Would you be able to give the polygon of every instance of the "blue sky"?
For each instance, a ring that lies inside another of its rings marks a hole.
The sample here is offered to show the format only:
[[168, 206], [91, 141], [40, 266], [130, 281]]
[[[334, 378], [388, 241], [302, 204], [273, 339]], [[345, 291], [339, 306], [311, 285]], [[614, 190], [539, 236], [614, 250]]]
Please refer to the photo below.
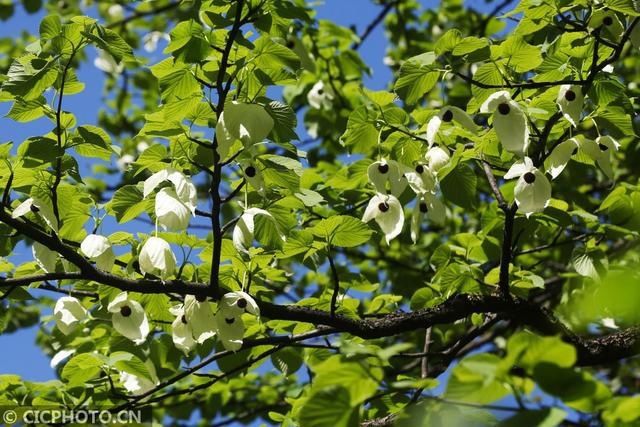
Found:
[[[1, 373], [17, 374], [30, 381], [43, 381], [55, 378], [55, 374], [49, 365], [49, 359], [34, 344], [37, 326], [11, 334], [0, 335], [0, 348], [11, 350], [4, 353]], [[85, 91], [78, 95], [65, 97], [64, 109], [73, 112], [76, 116], [79, 124], [88, 124], [95, 123], [98, 111], [101, 107], [101, 101], [103, 74], [88, 61], [82, 65], [78, 72], [79, 79], [87, 85]], [[371, 0], [327, 0], [324, 4], [317, 2], [318, 18], [331, 20], [345, 26], [355, 25], [359, 33], [379, 13], [380, 7], [371, 4]], [[373, 89], [383, 89], [392, 79], [391, 71], [382, 63], [387, 44], [382, 26], [378, 26], [360, 49], [360, 53], [372, 69], [374, 73], [364, 81], [366, 86]], [[29, 137], [49, 132], [53, 126], [46, 118], [27, 124], [18, 124], [4, 117], [10, 108], [9, 103], [0, 103], [0, 142], [13, 141], [17, 144]], [[37, 34], [40, 20], [46, 15], [43, 11], [30, 16], [18, 4], [15, 16], [8, 21], [0, 23], [0, 38], [14, 37], [24, 31]], [[30, 251], [24, 247], [20, 247], [20, 255], [29, 260]], [[433, 5], [433, 1], [423, 1], [424, 6]], [[82, 170], [87, 171], [89, 164], [84, 164]]]

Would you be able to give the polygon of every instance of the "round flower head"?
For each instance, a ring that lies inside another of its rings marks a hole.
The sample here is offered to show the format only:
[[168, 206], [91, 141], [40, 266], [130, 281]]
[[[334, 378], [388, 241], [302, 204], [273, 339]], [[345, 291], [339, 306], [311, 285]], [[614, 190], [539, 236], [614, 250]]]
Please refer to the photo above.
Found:
[[407, 184], [403, 176], [402, 166], [395, 161], [383, 159], [372, 163], [368, 168], [367, 172], [370, 183], [374, 185], [378, 193], [385, 194], [387, 193], [387, 184], [388, 182], [391, 194], [398, 196], [403, 192]]
[[500, 142], [506, 151], [522, 156], [526, 152], [529, 142], [529, 130], [526, 115], [518, 103], [512, 100], [508, 91], [500, 91], [491, 95], [482, 105], [480, 109], [481, 113], [493, 113], [493, 126]]
[[284, 242], [286, 238], [280, 231], [275, 219], [268, 211], [257, 208], [251, 208], [246, 210], [245, 210], [236, 224], [233, 231], [233, 244], [238, 251], [248, 253], [248, 248], [252, 245], [254, 238], [254, 227], [255, 229], [254, 218], [257, 215], [261, 215], [267, 217], [272, 223], [276, 231]]
[[216, 134], [218, 146], [217, 149], [221, 159], [225, 159], [228, 155], [232, 145], [236, 140], [240, 140], [246, 147], [262, 141], [267, 137], [273, 128], [274, 124], [273, 119], [263, 106], [256, 104], [243, 103], [236, 101], [225, 103], [224, 111], [220, 115], [216, 128]]
[[577, 127], [577, 123], [580, 123], [584, 100], [584, 96], [582, 91], [582, 87], [578, 85], [561, 85], [556, 101], [564, 117], [571, 123], [573, 127]]
[[603, 172], [609, 179], [613, 179], [614, 175], [612, 166], [611, 165], [611, 155], [613, 151], [617, 151], [621, 145], [616, 140], [609, 136], [599, 136], [595, 141], [587, 139], [581, 140], [580, 148], [590, 157], [594, 160]]
[[225, 294], [220, 301], [220, 310], [224, 311], [225, 315], [234, 316], [239, 316], [246, 312], [259, 317], [260, 315], [260, 310], [255, 300], [248, 294], [241, 291], [231, 292]]
[[441, 169], [449, 163], [450, 157], [447, 151], [437, 146], [436, 146], [429, 149], [425, 155], [426, 160], [430, 170], [435, 174]]
[[318, 81], [310, 90], [307, 95], [307, 99], [309, 104], [312, 108], [319, 109], [331, 109], [332, 107], [334, 97], [334, 93], [330, 86], [326, 86], [322, 81]]
[[240, 350], [242, 346], [245, 329], [244, 323], [241, 316], [232, 316], [219, 309], [215, 316], [215, 320], [217, 328], [217, 335], [225, 350], [234, 351], [234, 352]]
[[439, 114], [431, 118], [427, 125], [427, 129], [426, 138], [430, 147], [434, 144], [436, 136], [443, 122], [444, 123], [448, 123], [455, 122], [473, 133], [476, 133], [477, 127], [471, 117], [463, 110], [454, 106], [447, 106], [442, 108]]
[[170, 194], [176, 198], [186, 206], [194, 215], [197, 205], [197, 191], [195, 186], [187, 176], [180, 172], [172, 168], [167, 168], [156, 173], [144, 181], [143, 197], [145, 198], [149, 196], [158, 186], [164, 182], [170, 182], [173, 186], [174, 193]]
[[414, 244], [416, 243], [419, 235], [423, 218], [427, 216], [428, 220], [437, 225], [441, 225], [444, 223], [446, 214], [444, 204], [434, 195], [430, 193], [424, 193], [418, 196], [412, 215], [411, 228], [411, 237]]
[[35, 260], [38, 265], [47, 273], [52, 273], [56, 271], [57, 262], [59, 257], [57, 253], [51, 250], [47, 247], [43, 245], [38, 242], [34, 242], [32, 246], [32, 253]]
[[422, 194], [426, 192], [434, 192], [436, 188], [436, 176], [428, 166], [424, 164], [417, 164], [414, 169], [406, 172], [405, 173], [406, 180], [413, 191], [417, 194]]
[[150, 237], [143, 245], [139, 255], [139, 260], [140, 268], [143, 273], [160, 276], [163, 280], [170, 276], [174, 273], [176, 265], [176, 259], [169, 244], [163, 239], [156, 237]]
[[362, 221], [366, 223], [374, 219], [380, 227], [384, 234], [387, 244], [394, 238], [401, 233], [404, 223], [404, 212], [402, 206], [397, 198], [392, 195], [376, 194], [370, 201], [365, 211]]
[[261, 193], [265, 192], [264, 180], [263, 177], [262, 172], [257, 162], [244, 162], [240, 164], [242, 170], [243, 176], [247, 182], [252, 188]]
[[57, 300], [54, 309], [54, 316], [57, 328], [65, 335], [72, 333], [76, 329], [79, 324], [87, 318], [87, 312], [80, 302], [80, 301], [73, 297], [66, 296]]
[[193, 214], [189, 207], [182, 202], [178, 197], [174, 189], [167, 187], [160, 190], [157, 194], [155, 200], [155, 214], [157, 219], [157, 223], [165, 230], [181, 231], [187, 229], [191, 218]]
[[520, 211], [526, 214], [527, 217], [536, 212], [541, 212], [548, 204], [551, 197], [551, 186], [544, 174], [534, 167], [533, 163], [530, 158], [525, 157], [523, 161], [515, 163], [504, 176], [505, 179], [519, 178], [514, 190], [515, 200]]
[[100, 269], [109, 272], [112, 270], [115, 260], [115, 256], [111, 244], [107, 238], [103, 236], [94, 234], [88, 234], [82, 242], [80, 248], [81, 252], [88, 258], [96, 262], [96, 266]]
[[13, 210], [12, 214], [12, 218], [18, 218], [23, 216], [30, 212], [31, 212], [43, 219], [46, 224], [53, 230], [57, 232], [58, 230], [58, 222], [53, 211], [51, 204], [35, 198], [28, 198]]
[[577, 138], [572, 138], [562, 142], [555, 147], [549, 156], [545, 161], [545, 171], [550, 174], [553, 179], [557, 178], [565, 168], [572, 156], [578, 153], [579, 145]]
[[115, 330], [138, 345], [143, 343], [150, 331], [148, 320], [143, 308], [137, 301], [129, 300], [127, 292], [122, 292], [107, 306], [108, 312], [112, 313], [112, 322]]

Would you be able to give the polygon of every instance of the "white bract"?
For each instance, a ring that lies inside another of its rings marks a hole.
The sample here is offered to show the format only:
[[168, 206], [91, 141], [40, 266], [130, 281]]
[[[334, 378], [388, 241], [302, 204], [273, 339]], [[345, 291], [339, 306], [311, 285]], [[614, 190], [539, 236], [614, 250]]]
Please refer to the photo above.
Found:
[[112, 270], [115, 260], [115, 256], [111, 244], [107, 238], [103, 236], [94, 234], [88, 234], [82, 242], [80, 248], [81, 252], [88, 258], [94, 261], [99, 269], [109, 272]]
[[412, 215], [411, 228], [411, 237], [414, 244], [416, 243], [419, 236], [422, 222], [425, 215], [432, 222], [437, 225], [441, 225], [444, 223], [446, 214], [444, 204], [434, 195], [430, 193], [424, 193], [418, 196]]
[[164, 187], [156, 194], [155, 205], [155, 214], [157, 219], [157, 223], [165, 230], [181, 231], [187, 229], [191, 218], [194, 215], [190, 208], [179, 199], [174, 189], [169, 187]]
[[609, 40], [618, 41], [624, 32], [624, 27], [617, 15], [613, 10], [605, 9], [600, 9], [593, 12], [588, 22], [588, 28], [592, 30], [597, 30], [600, 32], [600, 36], [603, 36]]
[[387, 193], [387, 185], [388, 183], [391, 194], [398, 196], [403, 192], [406, 187], [407, 183], [403, 176], [403, 167], [395, 161], [382, 159], [371, 164], [367, 169], [367, 173], [370, 183], [374, 185], [378, 193], [385, 194]]
[[599, 136], [595, 141], [587, 139], [582, 140], [580, 147], [587, 155], [593, 159], [608, 178], [612, 180], [614, 176], [611, 162], [611, 155], [612, 151], [617, 151], [621, 145], [616, 140], [609, 136]]
[[435, 174], [441, 169], [449, 163], [450, 159], [449, 153], [445, 150], [437, 146], [436, 146], [429, 149], [425, 155], [429, 169]]
[[261, 142], [267, 137], [273, 128], [274, 124], [274, 120], [262, 105], [243, 103], [237, 101], [233, 101], [225, 104], [224, 110], [220, 115], [216, 128], [217, 146], [218, 153], [221, 159], [225, 159], [228, 155], [231, 147], [236, 140], [240, 140], [246, 148], [256, 143]]
[[140, 268], [143, 273], [160, 276], [163, 280], [170, 276], [174, 273], [176, 265], [176, 259], [168, 242], [161, 238], [155, 237], [150, 237], [144, 244], [141, 249], [139, 256], [139, 262]]
[[138, 345], [142, 344], [145, 340], [150, 331], [148, 320], [143, 308], [137, 301], [129, 300], [127, 292], [122, 292], [107, 306], [108, 312], [112, 313], [112, 322], [115, 330]]
[[12, 213], [12, 218], [18, 218], [23, 216], [32, 211], [36, 215], [41, 217], [48, 226], [53, 230], [57, 232], [58, 230], [58, 224], [52, 206], [48, 203], [43, 202], [37, 199], [30, 197], [15, 208]]
[[241, 163], [241, 165], [244, 177], [249, 185], [259, 192], [264, 193], [265, 189], [263, 176], [259, 166], [256, 162], [244, 162], [246, 163]]
[[577, 85], [561, 85], [556, 101], [564, 117], [576, 128], [579, 121], [580, 123], [584, 100], [584, 97], [581, 86]]
[[79, 324], [87, 318], [87, 312], [78, 299], [70, 296], [66, 296], [57, 300], [57, 301], [54, 307], [54, 315], [56, 326], [65, 336], [71, 333], [77, 328]]
[[239, 316], [245, 312], [260, 317], [260, 310], [255, 300], [248, 294], [242, 291], [228, 292], [221, 298], [220, 302], [219, 309], [229, 316]]
[[43, 245], [38, 242], [34, 242], [32, 246], [32, 254], [36, 262], [44, 271], [48, 273], [52, 273], [56, 271], [56, 267], [58, 259], [58, 253], [51, 250], [47, 247]]
[[493, 113], [493, 126], [499, 139], [505, 150], [521, 156], [526, 153], [529, 142], [529, 130], [526, 115], [518, 103], [511, 99], [511, 96], [508, 91], [499, 91], [489, 96], [487, 100], [483, 103], [480, 109], [481, 113]]
[[283, 241], [287, 239], [285, 237], [280, 231], [275, 219], [268, 211], [258, 208], [252, 208], [245, 210], [236, 224], [233, 231], [233, 243], [237, 250], [248, 253], [248, 248], [252, 245], [254, 238], [254, 228], [255, 230], [254, 217], [257, 215], [261, 215], [266, 217], [270, 220]]
[[428, 166], [421, 164], [417, 164], [414, 169], [405, 173], [406, 180], [413, 191], [418, 195], [427, 192], [434, 192], [436, 188], [436, 177]]
[[197, 206], [197, 191], [195, 186], [190, 179], [182, 173], [172, 168], [168, 168], [160, 171], [145, 180], [143, 190], [143, 197], [146, 198], [161, 184], [167, 181], [172, 184], [178, 199], [194, 214]]
[[536, 212], [541, 212], [549, 203], [551, 196], [551, 186], [545, 175], [536, 168], [530, 158], [526, 157], [522, 161], [514, 163], [504, 177], [506, 179], [519, 178], [514, 190], [515, 200], [520, 211], [526, 214], [527, 217]]
[[109, 6], [107, 10], [108, 15], [115, 20], [119, 20], [123, 18], [124, 16], [124, 8], [119, 4], [114, 4], [110, 6]]
[[58, 351], [52, 358], [50, 362], [50, 367], [54, 370], [57, 366], [76, 352], [76, 349], [64, 349], [59, 351]]
[[175, 316], [175, 320], [172, 323], [172, 339], [175, 346], [184, 353], [187, 354], [196, 346], [196, 341], [193, 336], [191, 325], [186, 316], [184, 306], [180, 305], [181, 306], [176, 306], [169, 309], [171, 313]]
[[577, 154], [580, 144], [576, 138], [572, 138], [562, 142], [555, 147], [545, 162], [545, 171], [550, 174], [553, 179], [557, 178], [565, 168], [573, 155]]
[[370, 201], [364, 213], [362, 221], [366, 223], [374, 219], [384, 233], [387, 244], [394, 238], [401, 233], [404, 223], [404, 212], [402, 206], [399, 201], [395, 196], [377, 193]]
[[232, 316], [226, 315], [224, 311], [218, 310], [215, 316], [215, 320], [217, 328], [217, 335], [225, 350], [232, 351], [236, 351], [240, 350], [242, 346], [245, 329], [244, 323], [241, 316]]
[[130, 394], [134, 395], [138, 395], [143, 394], [153, 389], [157, 385], [154, 382], [144, 377], [135, 375], [124, 371], [119, 371], [119, 379], [122, 385]]
[[457, 107], [450, 106], [442, 108], [439, 114], [431, 118], [427, 125], [426, 138], [430, 147], [434, 144], [436, 136], [443, 122], [444, 123], [450, 123], [454, 121], [473, 133], [476, 133], [477, 127], [471, 117], [463, 110]]
[[307, 95], [307, 99], [309, 104], [312, 108], [319, 109], [331, 109], [333, 103], [334, 97], [334, 92], [330, 86], [325, 85], [323, 81], [317, 81], [314, 85], [310, 90]]
[[94, 66], [100, 70], [106, 73], [111, 74], [121, 74], [124, 69], [123, 64], [118, 64], [112, 56], [107, 52], [101, 49], [97, 48], [98, 56], [94, 60]]

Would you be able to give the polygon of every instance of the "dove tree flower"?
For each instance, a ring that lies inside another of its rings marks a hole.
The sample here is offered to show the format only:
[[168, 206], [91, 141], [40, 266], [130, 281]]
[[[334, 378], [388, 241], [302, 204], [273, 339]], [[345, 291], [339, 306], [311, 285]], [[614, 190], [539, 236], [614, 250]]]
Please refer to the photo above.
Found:
[[524, 212], [528, 218], [532, 213], [541, 212], [548, 204], [551, 197], [551, 186], [545, 175], [534, 166], [532, 161], [528, 156], [521, 161], [514, 163], [504, 176], [505, 179], [519, 178], [514, 190], [515, 200], [518, 206], [519, 211]]
[[258, 305], [250, 295], [242, 291], [226, 293], [220, 300], [218, 312], [216, 314], [217, 335], [219, 339], [226, 350], [235, 351], [239, 350], [242, 346], [245, 329], [244, 322], [241, 314], [248, 313], [259, 317], [260, 313]]
[[161, 238], [157, 237], [149, 237], [140, 250], [139, 259], [140, 270], [144, 273], [158, 276], [164, 280], [173, 274], [175, 270], [177, 261], [168, 242]]
[[243, 175], [248, 184], [257, 191], [263, 194], [265, 190], [264, 179], [259, 164], [254, 161], [250, 162], [242, 162], [240, 163], [242, 170]]
[[436, 189], [436, 176], [428, 166], [423, 164], [417, 164], [413, 170], [406, 171], [404, 175], [411, 189], [417, 194], [421, 194], [427, 192], [434, 192]]
[[317, 81], [314, 85], [310, 90], [307, 95], [307, 100], [309, 104], [312, 108], [319, 109], [332, 109], [333, 101], [335, 97], [334, 93], [331, 87], [327, 85], [325, 85], [323, 81]]
[[444, 223], [446, 214], [444, 204], [433, 194], [429, 192], [423, 192], [418, 197], [412, 214], [411, 225], [411, 237], [414, 244], [416, 243], [420, 232], [422, 222], [425, 216], [430, 221], [437, 225], [441, 225]]
[[584, 97], [581, 86], [577, 85], [561, 85], [556, 101], [563, 116], [571, 123], [573, 127], [577, 127], [577, 123], [580, 123], [584, 101]]
[[550, 174], [553, 179], [557, 178], [566, 167], [572, 156], [576, 155], [580, 147], [580, 141], [576, 138], [572, 138], [558, 144], [553, 150], [549, 156], [545, 161], [545, 171]]
[[108, 312], [112, 313], [112, 322], [115, 330], [138, 345], [142, 344], [146, 339], [150, 331], [149, 323], [145, 312], [142, 306], [137, 301], [129, 299], [127, 292], [122, 292], [115, 297], [109, 304], [107, 308]]
[[225, 159], [229, 155], [229, 151], [236, 140], [241, 141], [245, 147], [249, 147], [266, 139], [274, 126], [274, 120], [262, 105], [256, 104], [244, 103], [237, 101], [232, 101], [225, 104], [225, 107], [218, 120], [216, 128], [217, 151], [221, 159]]
[[493, 126], [500, 142], [506, 151], [522, 156], [526, 153], [529, 142], [529, 130], [525, 113], [518, 103], [512, 99], [509, 91], [498, 91], [489, 96], [480, 109], [481, 113], [493, 113]]
[[80, 248], [81, 252], [88, 258], [94, 261], [99, 269], [109, 272], [111, 271], [115, 262], [115, 255], [113, 251], [112, 246], [108, 239], [104, 236], [93, 234], [88, 234], [82, 242]]
[[362, 221], [367, 223], [374, 219], [385, 235], [385, 239], [388, 245], [392, 239], [396, 237], [401, 233], [404, 223], [404, 212], [402, 206], [397, 198], [392, 195], [382, 194], [378, 193], [372, 197], [363, 215]]
[[100, 70], [108, 74], [117, 75], [121, 74], [125, 68], [122, 63], [118, 64], [113, 57], [109, 53], [102, 49], [97, 48], [98, 56], [94, 60], [94, 66]]
[[443, 123], [450, 123], [455, 122], [471, 132], [476, 134], [477, 127], [471, 117], [463, 110], [454, 106], [446, 106], [440, 110], [439, 114], [436, 115], [431, 118], [427, 125], [426, 138], [430, 148], [434, 143], [437, 135], [440, 128]]
[[436, 174], [441, 169], [447, 165], [450, 161], [450, 157], [448, 152], [440, 147], [434, 146], [428, 150], [425, 156], [429, 170]]
[[153, 31], [148, 33], [143, 36], [143, 47], [145, 51], [151, 53], [156, 51], [158, 44], [160, 40], [170, 41], [169, 35], [163, 32], [157, 31]]
[[373, 184], [378, 193], [384, 194], [388, 193], [387, 184], [392, 195], [399, 196], [403, 192], [406, 187], [407, 183], [403, 173], [405, 168], [397, 162], [392, 160], [382, 159], [373, 163], [367, 168], [367, 173], [370, 183]]
[[64, 335], [68, 335], [76, 330], [80, 323], [81, 323], [88, 318], [87, 310], [84, 308], [79, 300], [70, 296], [65, 296], [58, 299], [54, 307], [54, 317], [56, 326]]
[[165, 187], [160, 190], [156, 195], [155, 202], [155, 214], [159, 225], [166, 230], [180, 231], [188, 228], [190, 220], [194, 213], [189, 207], [182, 202], [173, 188]]
[[593, 12], [587, 24], [588, 28], [592, 30], [598, 30], [601, 36], [603, 36], [609, 40], [618, 41], [624, 32], [624, 26], [615, 12], [615, 11], [608, 9], [598, 9]]
[[169, 312], [175, 316], [175, 318], [171, 325], [172, 333], [172, 339], [175, 346], [184, 353], [187, 354], [196, 346], [196, 341], [193, 336], [191, 325], [185, 313], [185, 309], [183, 305], [170, 307]]
[[189, 213], [194, 217], [197, 204], [197, 189], [190, 179], [181, 172], [171, 168], [166, 168], [154, 174], [145, 180], [143, 187], [143, 197], [146, 198], [151, 194], [164, 182], [170, 182], [174, 188], [164, 188], [160, 190], [156, 196], [155, 205], [155, 212], [158, 219], [158, 223], [165, 229], [178, 230], [184, 230], [188, 226], [189, 218]]
[[608, 135], [606, 136], [600, 136], [596, 138], [596, 141], [584, 138], [581, 144], [581, 148], [587, 155], [593, 159], [603, 172], [609, 179], [613, 179], [614, 177], [613, 169], [611, 163], [611, 156], [613, 151], [617, 151], [619, 149], [620, 145], [617, 140]]
[[258, 208], [249, 208], [244, 211], [234, 228], [232, 237], [233, 243], [237, 250], [248, 254], [248, 248], [252, 245], [254, 238], [254, 232], [255, 226], [254, 219], [256, 215], [260, 215], [264, 216], [270, 220], [283, 241], [287, 238], [282, 234], [274, 217], [266, 210]]
[[208, 339], [214, 337], [216, 333], [216, 322], [215, 317], [210, 305], [206, 300], [200, 301], [193, 295], [187, 295], [183, 304], [171, 308], [170, 311], [176, 318], [172, 324], [172, 339], [177, 348], [187, 354], [198, 344], [202, 344]]
[[144, 376], [124, 371], [119, 371], [119, 381], [127, 392], [134, 396], [143, 394], [155, 388], [159, 382], [157, 376], [155, 369], [152, 363], [149, 363], [149, 359], [143, 364], [152, 378], [152, 380]]

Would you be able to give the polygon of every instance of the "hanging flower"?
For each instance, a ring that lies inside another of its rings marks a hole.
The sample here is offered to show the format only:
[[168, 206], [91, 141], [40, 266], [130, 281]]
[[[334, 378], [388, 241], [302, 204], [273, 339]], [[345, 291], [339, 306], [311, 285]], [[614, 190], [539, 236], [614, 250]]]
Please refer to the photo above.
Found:
[[113, 4], [107, 8], [107, 13], [111, 19], [115, 20], [119, 20], [123, 18], [124, 18], [124, 8], [119, 4]]
[[232, 351], [236, 351], [240, 350], [242, 346], [245, 329], [244, 323], [241, 316], [231, 316], [227, 314], [222, 310], [218, 310], [215, 316], [215, 320], [217, 327], [217, 335], [225, 350]]
[[189, 178], [182, 173], [172, 168], [166, 168], [154, 174], [145, 180], [143, 190], [143, 197], [146, 198], [162, 183], [168, 181], [172, 183], [178, 200], [182, 202], [194, 215], [197, 205], [197, 191], [195, 186]]
[[46, 224], [53, 230], [57, 232], [58, 230], [58, 222], [56, 218], [52, 207], [50, 203], [46, 203], [38, 199], [30, 197], [16, 207], [12, 213], [12, 218], [16, 219], [25, 215], [30, 212], [31, 212], [43, 219]]
[[87, 312], [78, 299], [70, 296], [66, 296], [58, 299], [54, 307], [54, 315], [56, 326], [64, 335], [68, 335], [74, 331], [78, 326], [82, 322], [88, 317]]
[[463, 110], [454, 106], [447, 106], [442, 108], [439, 114], [431, 118], [427, 125], [427, 129], [426, 138], [430, 147], [434, 144], [436, 136], [443, 122], [448, 123], [455, 122], [461, 125], [472, 133], [476, 133], [477, 127], [471, 117]]
[[256, 162], [243, 162], [241, 166], [244, 177], [248, 184], [257, 191], [263, 194], [265, 190], [263, 177], [262, 172]]
[[182, 305], [170, 308], [170, 312], [176, 317], [172, 324], [172, 338], [174, 345], [186, 355], [196, 346], [196, 341], [193, 337], [193, 334], [191, 329], [191, 325], [186, 316], [184, 306]]
[[156, 195], [155, 204], [155, 214], [159, 225], [165, 230], [183, 231], [188, 228], [190, 219], [194, 214], [187, 205], [180, 200], [173, 188], [165, 187], [160, 190]]
[[50, 362], [50, 366], [53, 370], [54, 369], [64, 361], [76, 352], [76, 349], [64, 349], [59, 351], [52, 357], [52, 358]]
[[159, 383], [153, 364], [148, 359], [144, 364], [152, 379], [137, 375], [124, 371], [119, 371], [119, 380], [127, 392], [135, 396], [143, 394], [155, 388]]
[[264, 140], [272, 130], [274, 125], [274, 120], [262, 105], [254, 104], [242, 103], [238, 101], [233, 101], [225, 104], [224, 110], [220, 115], [216, 128], [217, 145], [217, 150], [221, 159], [225, 159], [228, 155], [232, 145], [236, 140], [240, 140], [247, 147]]
[[107, 52], [101, 49], [97, 48], [98, 56], [94, 60], [94, 66], [100, 70], [108, 74], [117, 75], [122, 73], [124, 69], [123, 64], [118, 64], [112, 56]]
[[523, 161], [514, 163], [504, 177], [506, 179], [519, 178], [514, 190], [515, 201], [518, 205], [519, 211], [524, 212], [527, 217], [536, 212], [541, 212], [548, 204], [551, 197], [551, 186], [544, 174], [534, 167], [533, 163], [530, 158], [525, 157]]
[[562, 142], [555, 147], [545, 162], [545, 166], [546, 172], [550, 174], [553, 180], [558, 177], [567, 165], [573, 155], [577, 154], [578, 150], [580, 146], [578, 141], [575, 137]]
[[246, 312], [259, 317], [260, 315], [260, 310], [255, 300], [248, 294], [242, 291], [235, 292], [230, 292], [225, 294], [220, 301], [220, 310], [224, 311], [225, 315], [234, 316], [239, 316]]
[[201, 344], [215, 335], [216, 328], [214, 316], [210, 303], [205, 299], [200, 299], [192, 295], [186, 295], [184, 302], [184, 306], [185, 314], [189, 322], [193, 337], [197, 343]]
[[318, 81], [310, 90], [307, 95], [307, 99], [309, 104], [312, 108], [319, 109], [332, 109], [333, 101], [335, 97], [333, 90], [330, 86], [325, 86], [324, 81]]
[[88, 234], [82, 242], [80, 248], [81, 252], [88, 258], [96, 262], [96, 266], [100, 269], [109, 272], [112, 270], [115, 262], [115, 255], [112, 248], [112, 245], [106, 237], [94, 234]]
[[582, 91], [582, 87], [578, 85], [561, 85], [556, 101], [564, 117], [571, 123], [573, 127], [577, 127], [577, 123], [580, 123], [584, 100], [584, 96]]
[[402, 206], [396, 196], [377, 193], [370, 201], [365, 211], [362, 221], [366, 223], [374, 219], [385, 234], [387, 244], [401, 233], [404, 223], [404, 212]]
[[245, 210], [236, 224], [233, 231], [233, 243], [237, 250], [242, 252], [249, 253], [247, 248], [252, 245], [254, 238], [254, 227], [255, 229], [254, 218], [257, 215], [262, 215], [266, 217], [270, 220], [283, 241], [287, 239], [280, 231], [275, 219], [268, 211], [257, 208], [251, 208], [246, 210]]
[[411, 225], [411, 237], [414, 244], [416, 243], [420, 232], [422, 222], [425, 214], [429, 220], [437, 225], [441, 225], [444, 223], [446, 214], [444, 205], [436, 196], [431, 193], [426, 192], [419, 195], [417, 199], [416, 204], [413, 211]]
[[170, 276], [174, 273], [177, 261], [168, 242], [159, 237], [150, 237], [144, 244], [141, 249], [139, 256], [139, 263], [141, 271], [146, 274], [156, 275], [162, 278], [163, 280]]
[[593, 159], [608, 178], [613, 180], [614, 176], [613, 169], [611, 163], [611, 155], [612, 151], [617, 151], [621, 145], [616, 140], [609, 136], [599, 136], [595, 141], [587, 139], [584, 139], [580, 145], [580, 147], [587, 155]]
[[599, 30], [601, 36], [603, 36], [610, 40], [618, 41], [621, 37], [624, 31], [624, 27], [617, 15], [613, 10], [607, 9], [601, 9], [593, 12], [588, 22], [588, 27], [592, 30]]
[[378, 193], [385, 194], [387, 193], [387, 182], [388, 184], [392, 195], [400, 196], [406, 187], [407, 183], [403, 176], [402, 166], [396, 162], [392, 160], [381, 159], [381, 160], [374, 162], [368, 167], [367, 172], [370, 183], [374, 185]]
[[491, 94], [480, 108], [481, 113], [493, 113], [493, 126], [502, 145], [508, 151], [521, 156], [526, 153], [529, 142], [529, 130], [526, 116], [519, 104], [511, 99], [511, 95], [506, 91], [501, 91]]
[[436, 146], [429, 149], [425, 155], [429, 169], [435, 174], [441, 169], [447, 165], [450, 161], [450, 157], [447, 151], [437, 146]]
[[148, 320], [143, 308], [137, 301], [129, 300], [127, 292], [122, 292], [107, 306], [108, 312], [112, 313], [112, 322], [115, 330], [138, 345], [143, 343], [150, 331]]
[[417, 194], [421, 194], [427, 192], [434, 192], [436, 187], [436, 178], [431, 169], [427, 165], [419, 164], [415, 166], [414, 170], [407, 172], [404, 175], [411, 189]]
[[56, 271], [57, 262], [59, 257], [57, 253], [51, 250], [47, 247], [43, 245], [38, 242], [34, 242], [32, 246], [32, 254], [37, 264], [47, 273], [52, 273]]
[[153, 31], [148, 33], [143, 36], [143, 47], [145, 51], [151, 53], [156, 51], [158, 43], [161, 40], [170, 41], [170, 38], [168, 34], [158, 31]]

